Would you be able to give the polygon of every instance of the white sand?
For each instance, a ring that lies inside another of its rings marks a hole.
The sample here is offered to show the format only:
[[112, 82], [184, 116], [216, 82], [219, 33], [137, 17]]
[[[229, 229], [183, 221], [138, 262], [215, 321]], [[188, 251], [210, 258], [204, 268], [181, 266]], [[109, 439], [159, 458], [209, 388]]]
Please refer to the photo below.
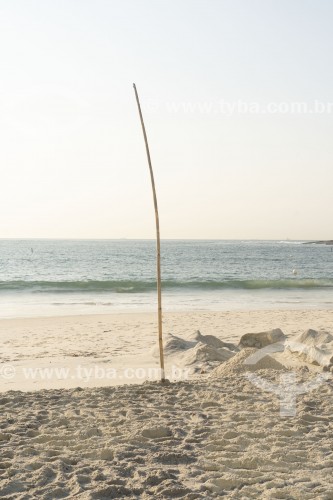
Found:
[[[158, 359], [152, 355], [156, 349], [157, 328], [155, 314], [124, 314], [0, 320], [0, 337], [2, 341], [2, 350], [0, 360], [0, 391], [13, 390], [37, 390], [45, 388], [65, 388], [107, 386], [128, 383], [139, 383], [148, 378], [156, 379], [155, 371], [158, 367]], [[206, 312], [167, 313], [164, 317], [164, 334], [166, 340], [169, 333], [184, 338], [191, 338], [194, 332], [199, 329], [203, 335], [213, 335], [226, 342], [238, 343], [241, 336], [249, 332], [259, 332], [279, 328], [290, 338], [295, 338], [309, 328], [320, 331], [333, 332], [333, 311], [326, 310], [322, 311], [279, 311], [270, 311]], [[167, 358], [167, 372], [170, 377], [175, 360]], [[51, 368], [51, 372], [39, 376], [40, 369]]]
[[[117, 314], [119, 315], [13, 320], [1, 320], [0, 325], [2, 342], [1, 381], [1, 393], [0, 440], [0, 497], [9, 499], [98, 498], [172, 498], [193, 499], [198, 498], [333, 499], [333, 427], [331, 416], [333, 400], [331, 378], [310, 392], [298, 396], [295, 416], [281, 417], [279, 396], [261, 390], [246, 377], [236, 360], [245, 356], [243, 350], [208, 374], [163, 386], [155, 381], [137, 385], [117, 385], [140, 380], [119, 377], [127, 369], [157, 367], [157, 359], [153, 357], [156, 335], [155, 316], [150, 314]], [[321, 311], [268, 311], [172, 313], [165, 315], [165, 332], [187, 339], [193, 339], [193, 332], [199, 329], [203, 335], [214, 335], [225, 342], [237, 343], [243, 334], [280, 328], [291, 340], [310, 328], [322, 332], [333, 332], [333, 311]], [[321, 370], [292, 354], [281, 353], [272, 355], [296, 370], [298, 383], [309, 381]], [[59, 380], [53, 376], [46, 380], [25, 378], [23, 371], [27, 368], [67, 367], [70, 375]], [[79, 364], [83, 368], [116, 368], [118, 377], [113, 379], [90, 377], [89, 381], [77, 378]], [[284, 370], [271, 370], [264, 362], [256, 373], [277, 385]], [[183, 368], [184, 353], [174, 353], [167, 358], [168, 370], [175, 361]]]

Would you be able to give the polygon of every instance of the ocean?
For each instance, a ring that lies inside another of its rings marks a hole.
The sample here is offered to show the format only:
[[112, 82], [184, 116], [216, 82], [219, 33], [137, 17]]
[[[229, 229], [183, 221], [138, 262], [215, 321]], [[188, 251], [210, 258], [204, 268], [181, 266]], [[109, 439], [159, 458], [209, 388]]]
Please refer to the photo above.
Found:
[[[265, 309], [278, 308], [331, 308], [333, 304], [333, 253], [330, 246], [308, 244], [298, 241], [232, 241], [210, 240], [163, 240], [162, 248], [163, 309], [167, 311], [203, 310]], [[153, 311], [156, 307], [156, 281], [155, 240], [0, 240], [0, 318], [103, 313], [127, 311]]]

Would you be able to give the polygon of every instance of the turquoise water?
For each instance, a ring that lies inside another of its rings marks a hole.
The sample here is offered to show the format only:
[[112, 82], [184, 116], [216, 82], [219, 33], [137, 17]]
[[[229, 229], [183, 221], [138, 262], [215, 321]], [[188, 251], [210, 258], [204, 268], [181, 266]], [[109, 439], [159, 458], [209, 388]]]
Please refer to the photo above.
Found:
[[[155, 241], [149, 240], [0, 240], [0, 317], [62, 314], [75, 314], [129, 310], [152, 310], [156, 305], [155, 256]], [[212, 241], [168, 240], [162, 242], [162, 266], [164, 305], [166, 310], [209, 309], [237, 309], [256, 308], [333, 307], [333, 254], [331, 247], [323, 245], [305, 245], [301, 242], [253, 241]]]

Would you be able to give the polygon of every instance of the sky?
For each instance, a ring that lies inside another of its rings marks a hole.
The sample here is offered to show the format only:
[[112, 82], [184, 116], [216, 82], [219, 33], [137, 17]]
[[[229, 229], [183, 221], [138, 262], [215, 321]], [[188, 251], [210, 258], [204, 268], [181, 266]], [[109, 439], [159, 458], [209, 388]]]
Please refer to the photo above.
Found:
[[332, 188], [333, 184], [333, 68], [331, 62], [333, 47], [333, 3], [328, 0], [0, 0], [0, 174], [0, 238], [155, 238], [155, 225], [152, 194], [142, 133], [132, 85], [136, 83], [141, 100], [151, 152], [157, 190], [162, 238], [188, 239], [331, 239], [333, 212]]

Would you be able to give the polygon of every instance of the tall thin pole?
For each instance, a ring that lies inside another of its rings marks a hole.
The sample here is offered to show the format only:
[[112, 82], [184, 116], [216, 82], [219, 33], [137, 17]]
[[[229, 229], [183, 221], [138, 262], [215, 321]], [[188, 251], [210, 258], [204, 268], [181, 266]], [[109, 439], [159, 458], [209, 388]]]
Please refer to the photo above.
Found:
[[153, 194], [155, 214], [156, 230], [157, 270], [157, 285], [158, 307], [158, 330], [159, 350], [160, 358], [161, 380], [163, 383], [165, 380], [164, 357], [163, 348], [162, 321], [162, 304], [161, 281], [161, 266], [160, 243], [160, 232], [158, 208], [156, 191], [153, 171], [147, 137], [137, 89], [135, 84], [133, 83], [134, 90], [139, 113], [145, 144], [151, 180]]

